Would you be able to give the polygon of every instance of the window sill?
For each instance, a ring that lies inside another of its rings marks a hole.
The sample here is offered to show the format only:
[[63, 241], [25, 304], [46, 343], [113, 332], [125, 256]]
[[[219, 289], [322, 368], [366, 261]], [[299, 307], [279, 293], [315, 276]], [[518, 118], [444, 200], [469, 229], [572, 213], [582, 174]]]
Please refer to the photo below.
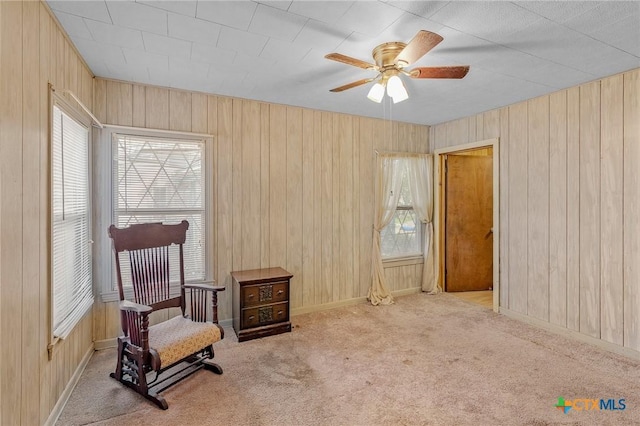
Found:
[[382, 263], [384, 268], [392, 268], [420, 264], [424, 264], [424, 257], [421, 255], [415, 255], [415, 256], [396, 258], [383, 259]]

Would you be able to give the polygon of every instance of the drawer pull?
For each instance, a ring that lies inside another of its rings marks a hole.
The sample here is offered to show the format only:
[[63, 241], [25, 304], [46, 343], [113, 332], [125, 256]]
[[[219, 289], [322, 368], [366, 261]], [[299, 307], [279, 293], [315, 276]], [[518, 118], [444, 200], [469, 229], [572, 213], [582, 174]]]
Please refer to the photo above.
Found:
[[256, 295], [252, 293], [251, 293], [247, 295], [247, 299], [250, 299], [254, 297]]
[[284, 313], [284, 311], [280, 310], [277, 315], [280, 316], [282, 316]]
[[284, 293], [284, 291], [283, 290], [279, 290], [277, 293], [277, 295], [280, 295]]
[[252, 315], [248, 317], [249, 321], [251, 321], [255, 319], [255, 317], [256, 316]]

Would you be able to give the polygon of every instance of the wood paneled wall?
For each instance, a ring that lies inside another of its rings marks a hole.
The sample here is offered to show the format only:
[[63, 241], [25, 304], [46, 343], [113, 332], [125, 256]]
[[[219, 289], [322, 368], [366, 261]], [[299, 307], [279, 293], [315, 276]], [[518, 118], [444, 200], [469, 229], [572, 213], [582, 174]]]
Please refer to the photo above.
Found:
[[640, 351], [640, 166], [640, 69], [628, 72], [478, 115], [434, 126], [430, 129], [432, 148], [447, 147], [496, 137], [500, 137], [500, 308], [524, 315], [635, 351]]
[[50, 321], [51, 309], [49, 265], [50, 254], [49, 197], [49, 82], [58, 90], [70, 89], [88, 105], [92, 104], [92, 76], [50, 14], [48, 8], [39, 2], [2, 2], [0, 8], [0, 226], [0, 425], [41, 424], [45, 422], [83, 357], [92, 347], [92, 315], [87, 315], [67, 339], [56, 344], [53, 359], [49, 362], [47, 348], [50, 341], [51, 326]]
[[[293, 274], [291, 296], [292, 310], [305, 309], [366, 296], [370, 283], [375, 151], [428, 152], [428, 127], [259, 102], [100, 79], [95, 79], [94, 114], [107, 124], [187, 131], [212, 134], [215, 139], [214, 189], [215, 232], [214, 277], [229, 290], [219, 298], [221, 319], [230, 319], [232, 314], [230, 271], [281, 265]], [[114, 302], [95, 306], [95, 340], [114, 338], [119, 332], [119, 318]], [[391, 291], [420, 287], [421, 265], [387, 268]]]

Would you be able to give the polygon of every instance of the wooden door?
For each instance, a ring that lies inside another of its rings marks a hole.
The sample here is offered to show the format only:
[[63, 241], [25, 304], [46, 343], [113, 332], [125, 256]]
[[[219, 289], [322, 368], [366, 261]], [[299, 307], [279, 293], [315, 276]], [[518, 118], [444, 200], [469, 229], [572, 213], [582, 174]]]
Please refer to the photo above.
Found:
[[445, 221], [445, 287], [448, 292], [483, 290], [491, 290], [493, 283], [493, 175], [492, 156], [450, 155], [446, 158]]

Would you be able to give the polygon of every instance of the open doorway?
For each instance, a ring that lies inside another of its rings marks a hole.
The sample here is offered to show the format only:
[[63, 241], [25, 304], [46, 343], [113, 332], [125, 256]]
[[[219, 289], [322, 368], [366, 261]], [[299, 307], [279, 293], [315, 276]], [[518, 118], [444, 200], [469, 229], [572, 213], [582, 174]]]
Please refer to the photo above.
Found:
[[498, 240], [497, 236], [498, 220], [498, 178], [497, 139], [436, 151], [437, 174], [436, 213], [436, 234], [440, 285], [445, 291], [464, 299], [498, 311]]

